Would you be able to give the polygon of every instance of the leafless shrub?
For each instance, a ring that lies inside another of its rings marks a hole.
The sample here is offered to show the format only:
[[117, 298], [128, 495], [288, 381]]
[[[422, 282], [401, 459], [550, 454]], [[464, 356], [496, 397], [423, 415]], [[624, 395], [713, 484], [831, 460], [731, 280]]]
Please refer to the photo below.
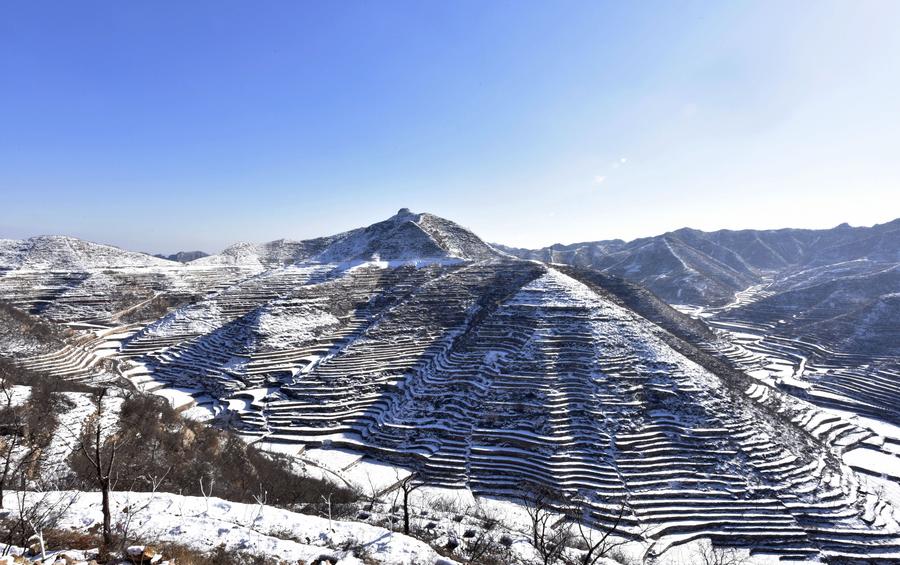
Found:
[[172, 543], [158, 545], [158, 551], [167, 559], [179, 565], [207, 565], [211, 563], [218, 565], [270, 565], [286, 563], [274, 556], [255, 555], [244, 551], [226, 549], [224, 545], [219, 546], [210, 552], [199, 551], [184, 545]]
[[636, 558], [628, 555], [623, 552], [621, 548], [617, 547], [612, 549], [609, 553], [608, 558], [622, 565], [641, 565], [641, 562]]
[[39, 491], [29, 492], [25, 490], [25, 482], [23, 476], [20, 490], [16, 494], [17, 511], [15, 521], [15, 528], [21, 536], [22, 546], [26, 546], [28, 538], [34, 535], [37, 539], [41, 560], [46, 560], [46, 545], [45, 532], [55, 528], [76, 501], [78, 492], [70, 493], [46, 491]]

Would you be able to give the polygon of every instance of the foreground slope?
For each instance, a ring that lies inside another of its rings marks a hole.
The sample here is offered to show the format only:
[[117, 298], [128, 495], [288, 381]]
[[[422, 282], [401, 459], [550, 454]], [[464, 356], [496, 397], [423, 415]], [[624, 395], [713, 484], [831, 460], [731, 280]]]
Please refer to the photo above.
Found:
[[[166, 493], [113, 492], [111, 505], [117, 515], [127, 516], [137, 534], [159, 546], [174, 543], [204, 552], [218, 547], [228, 555], [250, 555], [266, 563], [313, 563], [323, 555], [349, 565], [363, 564], [350, 550], [334, 550], [340, 547], [365, 547], [367, 563], [382, 563], [392, 565], [440, 564], [453, 565], [454, 561], [443, 558], [424, 542], [384, 528], [362, 523], [333, 520], [262, 505], [243, 504], [212, 497], [205, 498]], [[35, 504], [72, 504], [56, 527], [81, 532], [96, 524], [101, 504], [99, 493], [52, 492], [48, 493], [30, 493], [25, 497], [26, 505]], [[4, 498], [5, 508], [17, 508], [18, 502], [12, 494]]]

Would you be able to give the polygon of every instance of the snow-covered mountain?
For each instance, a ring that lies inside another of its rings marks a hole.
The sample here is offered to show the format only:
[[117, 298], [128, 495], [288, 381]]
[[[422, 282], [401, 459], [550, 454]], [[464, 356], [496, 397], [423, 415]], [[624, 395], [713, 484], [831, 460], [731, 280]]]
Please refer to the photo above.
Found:
[[[831, 257], [832, 250], [853, 245], [842, 233], [821, 236], [825, 251], [790, 254], [787, 242], [724, 246], [729, 234], [709, 238], [692, 233], [603, 246], [608, 272], [511, 258], [452, 221], [403, 209], [397, 215], [367, 227], [315, 240], [243, 244], [184, 265], [169, 262], [110, 275], [101, 270], [106, 257], [82, 260], [83, 276], [49, 277], [50, 270], [9, 270], [0, 279], [0, 296], [49, 320], [92, 325], [58, 350], [19, 360], [27, 368], [83, 383], [109, 383], [119, 374], [138, 389], [155, 390], [196, 417], [205, 414], [274, 450], [302, 454], [347, 482], [362, 461], [414, 470], [435, 488], [464, 490], [478, 496], [516, 498], [535, 488], [549, 488], [558, 500], [578, 501], [585, 521], [599, 527], [616, 522], [624, 533], [646, 540], [648, 557], [703, 536], [778, 556], [846, 562], [870, 558], [885, 564], [900, 557], [900, 533], [891, 478], [876, 478], [873, 461], [895, 463], [900, 435], [888, 424], [900, 393], [883, 369], [842, 372], [816, 358], [799, 343], [762, 344], [747, 337], [757, 326], [750, 321], [742, 342], [729, 340], [722, 329], [740, 305], [705, 321], [680, 314], [641, 286], [610, 273], [622, 272], [672, 292], [718, 282], [723, 293], [758, 281], [775, 254], [795, 266], [800, 257]], [[759, 353], [777, 348], [799, 358], [799, 370], [775, 378]], [[891, 318], [895, 301], [878, 297], [865, 310], [846, 310], [881, 327]], [[807, 292], [804, 280], [825, 278], [818, 260], [804, 259], [805, 275], [789, 279], [794, 293]], [[859, 239], [854, 253], [888, 253], [890, 233]], [[845, 295], [821, 290], [828, 299], [793, 297], [807, 312]], [[746, 303], [769, 313], [779, 301], [759, 295]], [[835, 331], [859, 322], [817, 318]], [[857, 258], [854, 277], [875, 262]], [[838, 402], [843, 412], [828, 412]]]
[[451, 221], [426, 213], [413, 213], [408, 209], [404, 208], [391, 218], [371, 225], [331, 236], [302, 241], [280, 240], [259, 244], [240, 243], [228, 248], [221, 253], [193, 261], [194, 266], [231, 265], [265, 269], [308, 261], [331, 263], [377, 261], [401, 261], [419, 259], [457, 259], [470, 260], [485, 259], [497, 256], [498, 252], [470, 231]]
[[725, 230], [706, 232], [686, 228], [653, 237], [626, 242], [617, 240], [560, 245], [534, 250], [501, 247], [506, 251], [520, 257], [594, 268], [643, 284], [671, 303], [705, 306], [722, 306], [733, 300], [737, 293], [772, 279], [790, 278], [794, 284], [801, 283], [804, 276], [854, 265], [859, 274], [875, 272], [884, 266], [900, 264], [900, 218], [891, 222], [871, 227], [851, 227], [845, 224], [826, 230], [791, 229], [771, 230]]
[[451, 221], [426, 213], [414, 214], [404, 207], [393, 217], [365, 228], [334, 236], [334, 240], [316, 259], [331, 262], [380, 260], [385, 261], [399, 261], [428, 258], [442, 258], [470, 260], [483, 260], [497, 257], [499, 253], [470, 231]]

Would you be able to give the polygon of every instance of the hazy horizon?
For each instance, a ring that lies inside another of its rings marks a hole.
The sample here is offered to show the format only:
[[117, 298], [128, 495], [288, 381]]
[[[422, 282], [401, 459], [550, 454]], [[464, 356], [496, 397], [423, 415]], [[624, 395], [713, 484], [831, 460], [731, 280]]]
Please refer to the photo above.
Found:
[[900, 137], [899, 2], [860, 3], [799, 1], [713, 3], [499, 2], [335, 4], [276, 2], [259, 5], [232, 3], [150, 4], [95, 2], [55, 5], [33, 2], [10, 6], [0, 26], [0, 69], [8, 86], [0, 91], [0, 194], [0, 237], [64, 234], [154, 254], [196, 249], [214, 253], [238, 241], [303, 239], [340, 232], [382, 220], [401, 207], [438, 214], [466, 226], [487, 241], [530, 249], [560, 243], [645, 237], [685, 227], [711, 231], [717, 229], [829, 228], [842, 223], [873, 225], [900, 217]]

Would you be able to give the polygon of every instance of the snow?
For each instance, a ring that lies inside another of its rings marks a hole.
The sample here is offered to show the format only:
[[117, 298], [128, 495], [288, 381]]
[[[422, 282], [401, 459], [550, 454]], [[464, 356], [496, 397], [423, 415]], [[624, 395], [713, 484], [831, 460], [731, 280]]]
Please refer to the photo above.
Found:
[[74, 272], [96, 269], [153, 268], [177, 266], [174, 262], [141, 253], [124, 250], [113, 246], [94, 243], [67, 236], [36, 236], [23, 241], [11, 240], [0, 240], [0, 267], [19, 270], [64, 271]]
[[[110, 497], [114, 524], [120, 519], [125, 509], [129, 509], [133, 538], [157, 543], [176, 542], [202, 552], [211, 551], [220, 546], [230, 552], [242, 552], [294, 562], [301, 560], [309, 562], [324, 554], [339, 557], [342, 565], [362, 563], [346, 551], [336, 549], [351, 543], [366, 547], [370, 556], [378, 562], [395, 565], [454, 563], [441, 557], [424, 542], [383, 528], [362, 523], [328, 519], [255, 504], [236, 503], [213, 497], [207, 498], [158, 493], [113, 492]], [[59, 527], [84, 531], [93, 527], [102, 519], [99, 492], [76, 493], [61, 491], [47, 495], [54, 498], [77, 494], [75, 502], [61, 520]], [[15, 492], [4, 496], [4, 507], [16, 509]], [[41, 493], [26, 493], [26, 504], [41, 500]]]
[[900, 482], [900, 457], [887, 453], [868, 448], [863, 447], [846, 451], [842, 457], [844, 462], [852, 468], [864, 471], [876, 475], [882, 475], [896, 481]]
[[358, 260], [346, 261], [334, 264], [336, 269], [346, 273], [350, 273], [368, 268], [387, 269], [393, 269], [401, 267], [408, 267], [421, 268], [429, 266], [451, 266], [465, 263], [465, 260], [454, 257], [417, 257], [417, 258], [386, 260], [375, 259], [369, 260]]
[[305, 459], [312, 461], [328, 469], [335, 471], [340, 471], [361, 460], [362, 455], [354, 451], [343, 449], [331, 449], [314, 448], [303, 451], [303, 455]]
[[410, 470], [384, 463], [364, 459], [340, 474], [351, 483], [368, 492], [372, 491], [381, 492], [391, 487], [411, 474]]
[[[471, 243], [425, 216], [402, 212], [381, 230], [360, 229], [334, 238], [323, 257], [343, 263], [301, 263], [291, 267], [273, 269], [246, 281], [251, 291], [277, 289], [258, 301], [253, 294], [250, 313], [238, 325], [241, 343], [258, 350], [282, 350], [313, 341], [341, 322], [314, 302], [285, 298], [298, 283], [292, 280], [282, 286], [260, 284], [295, 269], [319, 269], [322, 275], [329, 277], [362, 269], [388, 269], [401, 266], [452, 265], [462, 262]], [[553, 269], [519, 290], [511, 300], [505, 300], [498, 308], [534, 309], [534, 321], [570, 315], [553, 309], [581, 309], [579, 330], [594, 341], [599, 353], [614, 358], [624, 354], [634, 355], [639, 365], [672, 364], [673, 370], [684, 376], [685, 386], [712, 392], [722, 388], [721, 381], [671, 349], [657, 337], [660, 328], [605, 299], [578, 281]], [[299, 443], [286, 446], [274, 443], [280, 431], [261, 430], [267, 449], [284, 449], [308, 464], [307, 470], [333, 479], [336, 475], [366, 491], [388, 489], [409, 472], [350, 451], [331, 449], [313, 449], [302, 452]], [[179, 310], [148, 327], [142, 335], [165, 337], [187, 337], [218, 332], [222, 325], [231, 320], [228, 300], [216, 300], [233, 289], [242, 298], [243, 283], [218, 294], [224, 283], [209, 286], [217, 292], [212, 299]], [[738, 344], [755, 362], [753, 374], [764, 379], [783, 378], [782, 383], [806, 388], [811, 383], [804, 379], [805, 359], [787, 345], [784, 356], [757, 352], [751, 347], [762, 339], [750, 326], [744, 331], [733, 331], [734, 340], [747, 340]], [[190, 266], [172, 266], [181, 273], [213, 268], [244, 266], [255, 272], [268, 268], [259, 254], [269, 250], [248, 244], [236, 246], [218, 258], [197, 261]], [[197, 388], [161, 388], [155, 392], [193, 418], [208, 419], [221, 405], [196, 406]], [[849, 466], [867, 471], [896, 467], [896, 458], [882, 452], [858, 449], [846, 453], [845, 461]], [[202, 344], [215, 354], [221, 349], [231, 361], [215, 361], [229, 373], [242, 369], [234, 360], [253, 358], [244, 351], [229, 351], [230, 336], [222, 332]], [[252, 388], [232, 397], [222, 394], [229, 406], [238, 412], [250, 409], [262, 412], [262, 399], [276, 389]], [[500, 371], [506, 364], [532, 355], [527, 348], [509, 356], [499, 345], [497, 350], [486, 350], [481, 368]], [[126, 372], [133, 382], [148, 388], [166, 384], [149, 376], [146, 368], [136, 367]], [[94, 407], [85, 405], [81, 397], [71, 417], [66, 415], [66, 426], [76, 430]], [[56, 438], [46, 460], [56, 465], [72, 446]], [[578, 438], [567, 432], [551, 436], [525, 431], [516, 431], [517, 436], [564, 442]], [[115, 282], [104, 275], [91, 278], [85, 285], [93, 296]], [[715, 413], [718, 407], [706, 401], [713, 396], [701, 394], [692, 398], [699, 412]], [[838, 424], [824, 423], [821, 414], [805, 422], [822, 436]], [[13, 255], [23, 250], [21, 242], [0, 241], [0, 258]], [[112, 345], [131, 334], [110, 333], [100, 355], [113, 353]], [[535, 336], [566, 332], [562, 325], [547, 324], [536, 331]], [[656, 410], [650, 416], [681, 425], [681, 417]], [[567, 401], [566, 391], [557, 390], [547, 393], [551, 400]], [[760, 386], [756, 391], [762, 399], [775, 389]], [[655, 374], [663, 372], [651, 368], [650, 387], [657, 387]], [[709, 449], [709, 454], [733, 455], [732, 451]], [[362, 448], [365, 436], [349, 434]], [[298, 377], [300, 362], [288, 367]], [[177, 357], [177, 347], [162, 354]], [[470, 446], [489, 453], [494, 447]], [[159, 340], [165, 349], [175, 340]], [[742, 330], [741, 324], [732, 324], [730, 330]], [[257, 381], [239, 386], [260, 387]], [[753, 298], [738, 295], [735, 302]], [[204, 348], [199, 348], [198, 359], [203, 359]], [[298, 440], [282, 433], [281, 439]], [[670, 493], [685, 494], [675, 487]], [[187, 279], [174, 275], [175, 282]], [[342, 443], [352, 447], [350, 438]], [[562, 410], [550, 407], [551, 414]], [[422, 249], [436, 256], [421, 254]], [[444, 422], [428, 426], [443, 427]], [[188, 356], [185, 367], [193, 361]], [[659, 496], [668, 494], [660, 488]], [[411, 428], [416, 422], [403, 424]], [[137, 272], [139, 267], [127, 267]]]
[[155, 395], [165, 398], [173, 409], [179, 411], [193, 407], [196, 403], [194, 395], [203, 392], [201, 389], [191, 389], [176, 387], [164, 388], [154, 391]]
[[499, 256], [495, 250], [469, 231], [454, 223], [428, 214], [416, 214], [402, 208], [395, 216], [367, 227], [331, 236], [329, 245], [313, 259], [323, 262], [370, 261], [412, 261], [453, 258], [471, 260]]

